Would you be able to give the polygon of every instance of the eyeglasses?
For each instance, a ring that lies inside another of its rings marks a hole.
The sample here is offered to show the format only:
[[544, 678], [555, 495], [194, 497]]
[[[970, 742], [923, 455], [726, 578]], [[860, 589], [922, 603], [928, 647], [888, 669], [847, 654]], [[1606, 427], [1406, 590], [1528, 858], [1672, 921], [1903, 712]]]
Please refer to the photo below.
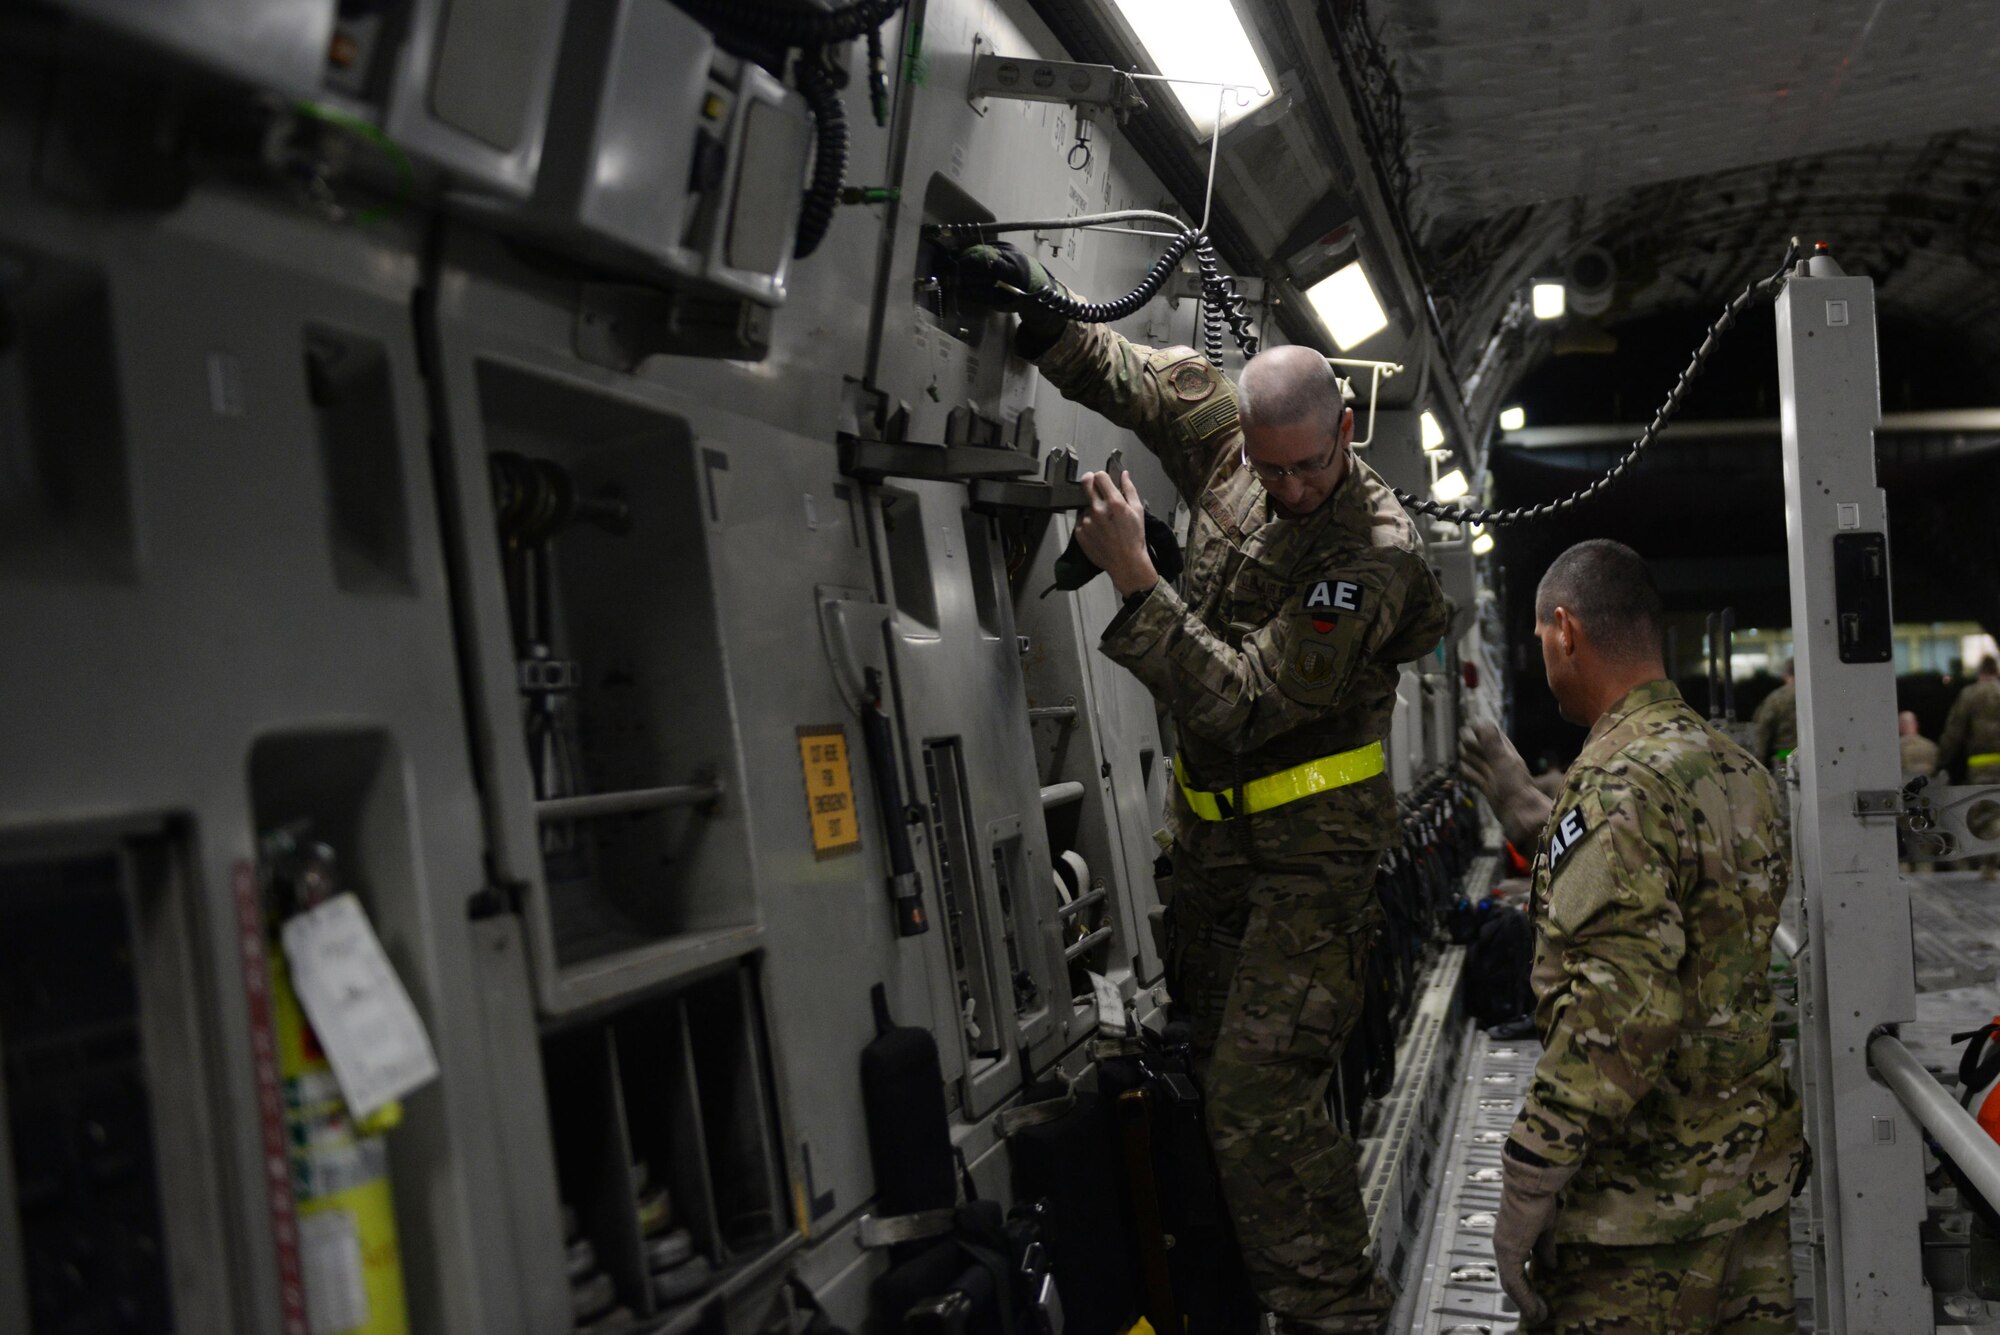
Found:
[[1317, 459], [1305, 461], [1290, 467], [1279, 467], [1248, 459], [1246, 443], [1241, 449], [1241, 462], [1262, 482], [1268, 486], [1295, 476], [1303, 480], [1314, 478], [1333, 466], [1338, 456], [1338, 441]]

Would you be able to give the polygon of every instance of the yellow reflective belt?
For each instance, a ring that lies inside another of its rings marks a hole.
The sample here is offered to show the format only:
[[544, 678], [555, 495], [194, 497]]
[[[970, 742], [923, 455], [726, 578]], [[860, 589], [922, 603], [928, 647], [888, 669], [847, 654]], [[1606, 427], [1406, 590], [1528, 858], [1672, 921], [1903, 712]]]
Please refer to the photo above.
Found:
[[2000, 752], [1975, 754], [1967, 757], [1967, 768], [1994, 765], [2000, 765]]
[[[1384, 746], [1378, 741], [1344, 752], [1316, 759], [1244, 784], [1245, 815], [1265, 811], [1318, 793], [1356, 783], [1385, 772]], [[1175, 777], [1190, 808], [1200, 819], [1214, 822], [1232, 818], [1236, 813], [1233, 793], [1195, 790], [1188, 785], [1180, 755], [1175, 756]]]

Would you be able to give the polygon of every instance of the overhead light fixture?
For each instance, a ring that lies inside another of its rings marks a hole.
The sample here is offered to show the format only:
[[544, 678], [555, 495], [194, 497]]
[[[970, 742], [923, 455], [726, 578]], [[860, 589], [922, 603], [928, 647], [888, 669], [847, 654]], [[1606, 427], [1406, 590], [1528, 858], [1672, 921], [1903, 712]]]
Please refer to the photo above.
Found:
[[1491, 551], [1495, 544], [1493, 536], [1489, 533], [1481, 532], [1472, 537], [1471, 552], [1476, 555], [1483, 555]]
[[1306, 290], [1305, 296], [1341, 351], [1349, 351], [1387, 327], [1387, 317], [1360, 263], [1357, 259]]
[[1445, 434], [1431, 411], [1425, 409], [1420, 415], [1420, 427], [1422, 448], [1428, 451], [1437, 449], [1444, 444]]
[[1526, 424], [1526, 418], [1525, 409], [1519, 406], [1512, 406], [1502, 410], [1498, 419], [1499, 426], [1504, 431], [1518, 431], [1524, 428]]
[[1564, 315], [1566, 307], [1566, 297], [1564, 285], [1559, 282], [1535, 282], [1532, 287], [1532, 309], [1535, 317], [1542, 320], [1551, 320], [1560, 318]]
[[1273, 100], [1276, 87], [1262, 65], [1235, 6], [1228, 0], [1115, 0], [1120, 13], [1160, 74], [1198, 82], [1168, 84], [1203, 138], [1215, 133], [1220, 89], [1209, 85], [1226, 84], [1249, 86], [1260, 91], [1241, 104], [1232, 93], [1220, 98], [1225, 126]]
[[1438, 500], [1446, 502], [1455, 502], [1469, 494], [1469, 484], [1462, 470], [1454, 468], [1437, 479], [1432, 485], [1433, 496]]

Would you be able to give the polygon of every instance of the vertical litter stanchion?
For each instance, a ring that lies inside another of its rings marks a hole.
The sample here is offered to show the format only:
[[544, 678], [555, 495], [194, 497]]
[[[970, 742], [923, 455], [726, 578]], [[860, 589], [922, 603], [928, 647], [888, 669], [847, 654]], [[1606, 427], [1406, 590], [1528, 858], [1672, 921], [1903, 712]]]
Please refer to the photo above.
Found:
[[1930, 1298], [1922, 1277], [1919, 1230], [1924, 1217], [1920, 1128], [1869, 1070], [1866, 1046], [1873, 1031], [1914, 1018], [1914, 969], [1908, 896], [1898, 874], [1896, 828], [1900, 784], [1885, 498], [1877, 483], [1873, 439], [1880, 412], [1872, 286], [1867, 278], [1845, 276], [1822, 245], [1795, 269], [1776, 306], [1786, 514], [1797, 681], [1799, 779], [1793, 837], [1808, 946], [1801, 970], [1800, 1056], [1806, 1094], [1806, 1130], [1817, 1160], [1811, 1185], [1817, 1330], [1851, 1335], [1897, 1335], [1934, 1330]]

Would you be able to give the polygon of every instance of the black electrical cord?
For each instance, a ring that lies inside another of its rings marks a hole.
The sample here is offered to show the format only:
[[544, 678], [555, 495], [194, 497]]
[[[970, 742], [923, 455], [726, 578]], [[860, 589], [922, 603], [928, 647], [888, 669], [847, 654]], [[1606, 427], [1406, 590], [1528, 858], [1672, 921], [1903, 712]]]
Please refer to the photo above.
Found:
[[1797, 257], [1799, 242], [1793, 237], [1778, 270], [1768, 277], [1751, 283], [1724, 307], [1655, 415], [1620, 462], [1589, 485], [1565, 497], [1531, 506], [1505, 509], [1468, 508], [1420, 497], [1399, 487], [1391, 490], [1409, 510], [1450, 522], [1486, 525], [1538, 520], [1566, 512], [1598, 496], [1622, 478], [1632, 468], [1679, 411], [1693, 384], [1722, 338], [1755, 300], [1773, 298], [1782, 287]]
[[[1054, 286], [1029, 295], [1036, 304], [1068, 320], [1086, 323], [1109, 323], [1129, 317], [1158, 295], [1183, 257], [1193, 250], [1202, 276], [1202, 317], [1206, 358], [1216, 366], [1222, 365], [1222, 335], [1226, 326], [1246, 358], [1255, 355], [1260, 345], [1232, 278], [1221, 270], [1219, 258], [1206, 236], [1189, 228], [1174, 236], [1134, 290], [1107, 302], [1085, 302]], [[934, 224], [936, 233], [964, 238], [985, 238], [988, 224]]]
[[803, 50], [795, 64], [794, 78], [814, 117], [816, 137], [811, 181], [803, 199], [793, 255], [802, 260], [813, 254], [828, 233], [844, 182], [848, 151], [848, 131], [841, 95], [826, 65], [822, 48], [814, 47]]
[[733, 0], [684, 0], [687, 10], [712, 27], [748, 40], [801, 49], [793, 77], [816, 122], [813, 174], [802, 207], [793, 256], [802, 260], [815, 252], [828, 231], [844, 185], [847, 164], [848, 130], [838, 85], [826, 64], [825, 47], [867, 35], [871, 100], [878, 124], [886, 119], [887, 81], [880, 27], [903, 6], [906, 0], [858, 0], [838, 10], [749, 7]]
[[705, 21], [771, 43], [796, 47], [820, 46], [850, 40], [880, 26], [902, 6], [904, 0], [859, 0], [833, 11], [788, 6], [767, 7], [738, 0], [682, 0], [688, 9]]

